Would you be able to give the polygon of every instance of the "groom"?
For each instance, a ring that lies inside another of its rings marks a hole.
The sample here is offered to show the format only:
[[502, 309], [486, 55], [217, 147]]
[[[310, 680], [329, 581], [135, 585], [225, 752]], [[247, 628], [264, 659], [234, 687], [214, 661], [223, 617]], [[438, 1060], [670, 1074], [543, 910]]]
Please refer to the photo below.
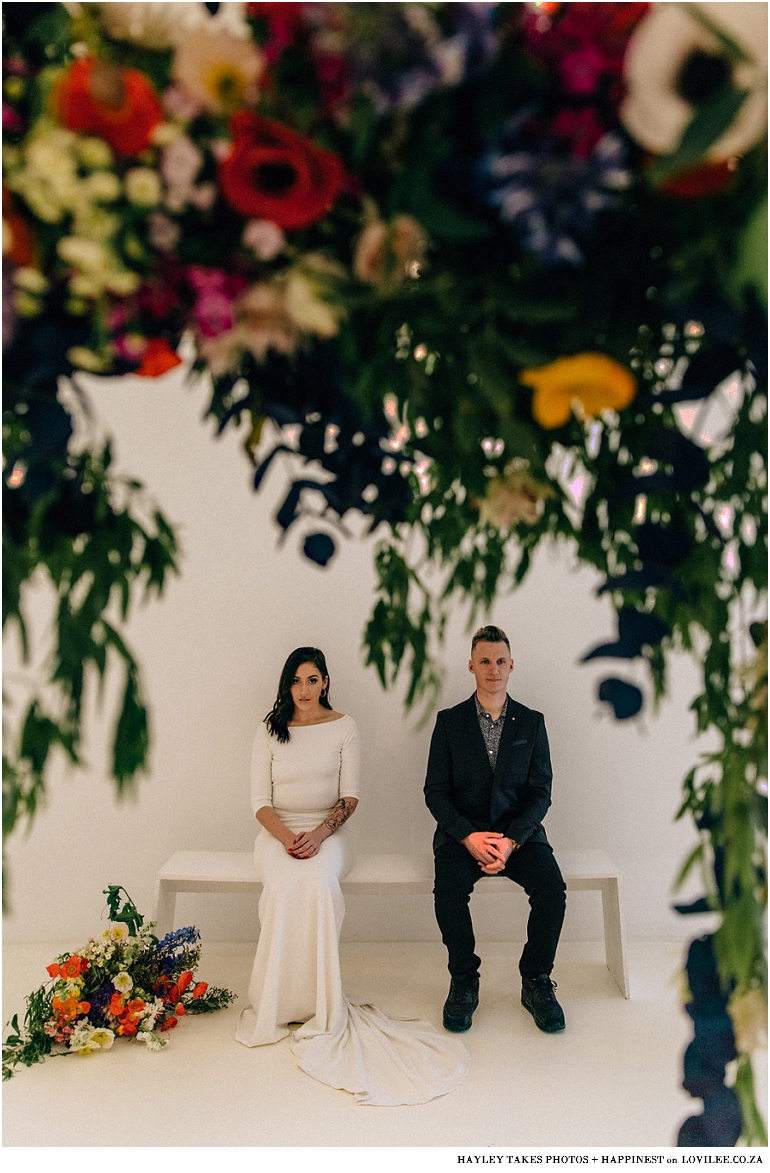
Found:
[[475, 941], [469, 907], [470, 894], [476, 882], [485, 875], [503, 874], [525, 888], [530, 905], [527, 940], [519, 964], [522, 981], [521, 1001], [542, 1031], [561, 1031], [566, 1023], [550, 977], [565, 911], [565, 884], [541, 823], [550, 804], [552, 771], [544, 717], [507, 696], [507, 685], [513, 666], [508, 638], [500, 628], [489, 625], [473, 635], [469, 669], [476, 681], [476, 694], [455, 707], [438, 713], [430, 748], [424, 791], [426, 802], [438, 825], [433, 842], [435, 861], [434, 901], [437, 921], [448, 952], [451, 986], [443, 1011], [444, 1027], [455, 1032], [469, 1030], [478, 1001], [480, 958], [474, 953]]

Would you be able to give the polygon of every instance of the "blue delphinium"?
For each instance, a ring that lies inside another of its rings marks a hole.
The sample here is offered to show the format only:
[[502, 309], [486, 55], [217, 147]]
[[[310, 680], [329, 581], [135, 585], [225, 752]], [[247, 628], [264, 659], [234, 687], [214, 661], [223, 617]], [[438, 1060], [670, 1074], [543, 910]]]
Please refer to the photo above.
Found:
[[552, 266], [561, 264], [580, 265], [584, 258], [582, 243], [589, 234], [599, 213], [616, 205], [619, 192], [630, 184], [630, 174], [626, 167], [624, 142], [619, 135], [608, 131], [601, 137], [590, 152], [579, 156], [569, 152], [554, 136], [523, 133], [520, 118], [509, 129], [502, 148], [488, 152], [479, 162], [477, 173], [483, 201], [499, 211], [500, 220], [511, 229], [524, 248], [536, 255], [542, 264]]

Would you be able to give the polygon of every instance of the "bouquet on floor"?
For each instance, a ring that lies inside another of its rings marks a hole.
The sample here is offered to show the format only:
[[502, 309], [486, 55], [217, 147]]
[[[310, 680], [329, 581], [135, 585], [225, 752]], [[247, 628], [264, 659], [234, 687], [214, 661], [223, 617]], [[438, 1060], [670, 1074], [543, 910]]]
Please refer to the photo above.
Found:
[[75, 953], [64, 953], [47, 967], [51, 980], [28, 996], [23, 1028], [19, 1026], [17, 1014], [10, 1022], [11, 1030], [3, 1045], [3, 1080], [11, 1077], [17, 1064], [31, 1065], [52, 1054], [87, 1054], [111, 1048], [116, 1037], [138, 1040], [155, 1051], [167, 1045], [167, 1034], [185, 1015], [219, 1010], [234, 1000], [235, 994], [194, 978], [200, 955], [200, 935], [193, 926], [172, 931], [160, 941], [153, 933], [154, 922], [145, 922], [123, 888], [111, 885], [105, 891], [111, 924], [102, 934]]

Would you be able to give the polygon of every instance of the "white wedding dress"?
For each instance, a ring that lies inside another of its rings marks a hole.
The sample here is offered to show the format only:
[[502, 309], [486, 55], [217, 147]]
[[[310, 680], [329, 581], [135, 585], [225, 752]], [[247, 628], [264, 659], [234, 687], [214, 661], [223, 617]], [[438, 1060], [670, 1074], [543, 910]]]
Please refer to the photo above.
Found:
[[[351, 1001], [342, 992], [338, 943], [345, 909], [340, 883], [351, 862], [348, 824], [343, 824], [310, 860], [294, 860], [276, 838], [262, 828], [255, 842], [254, 860], [263, 888], [259, 903], [260, 935], [249, 990], [250, 1005], [240, 1015], [235, 1039], [250, 1047], [273, 1043], [291, 1034], [291, 1046], [303, 1070], [322, 1082], [353, 1093], [357, 1104], [390, 1105], [419, 1104], [454, 1090], [465, 1078], [470, 1064], [465, 1046], [417, 1019], [389, 1018], [373, 1006]], [[281, 743], [262, 725], [256, 735], [252, 755], [252, 810], [271, 804], [286, 826], [298, 833], [318, 826], [341, 797], [359, 797], [359, 752], [357, 727], [349, 715], [317, 725], [290, 727], [290, 742]]]

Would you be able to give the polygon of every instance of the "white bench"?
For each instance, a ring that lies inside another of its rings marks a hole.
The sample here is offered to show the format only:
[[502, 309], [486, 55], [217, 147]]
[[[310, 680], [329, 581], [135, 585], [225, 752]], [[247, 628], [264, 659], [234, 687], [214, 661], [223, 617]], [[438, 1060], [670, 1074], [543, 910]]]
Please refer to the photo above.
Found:
[[[157, 874], [157, 896], [155, 917], [158, 935], [162, 936], [174, 928], [177, 893], [258, 893], [262, 885], [255, 875], [252, 852], [215, 852], [177, 851], [167, 861]], [[589, 851], [559, 852], [558, 858], [568, 891], [591, 890], [601, 891], [606, 965], [624, 997], [630, 997], [625, 957], [624, 932], [621, 916], [618, 869], [604, 851]], [[343, 892], [350, 894], [431, 894], [433, 887], [433, 857], [429, 855], [405, 854], [363, 854], [358, 856], [342, 882]], [[483, 877], [473, 893], [518, 889], [504, 876]]]

